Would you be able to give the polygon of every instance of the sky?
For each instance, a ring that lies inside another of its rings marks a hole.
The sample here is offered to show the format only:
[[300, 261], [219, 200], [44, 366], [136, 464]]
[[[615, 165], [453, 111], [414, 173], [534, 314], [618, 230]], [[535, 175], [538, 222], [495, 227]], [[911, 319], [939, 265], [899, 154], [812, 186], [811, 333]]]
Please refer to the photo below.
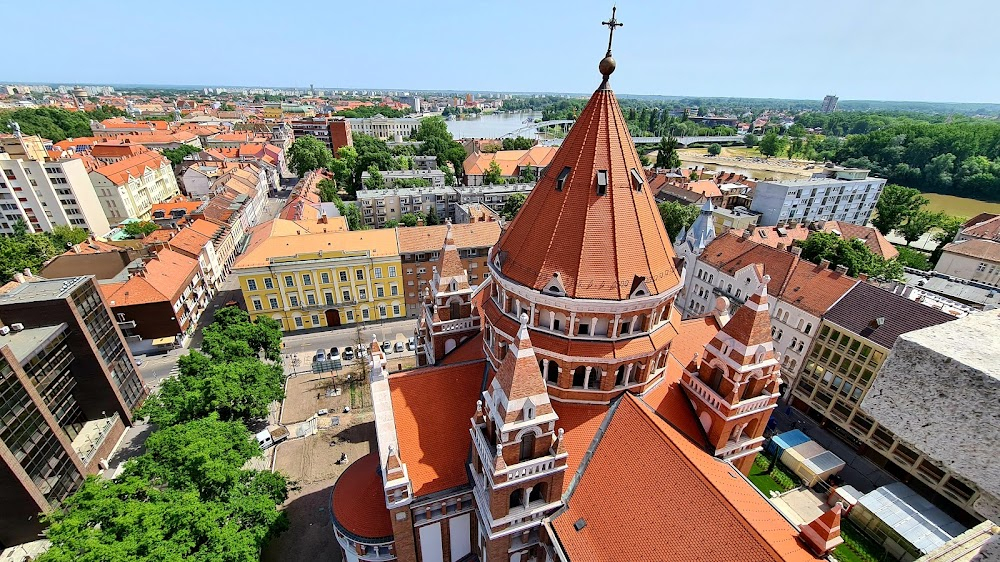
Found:
[[[363, 2], [339, 0], [223, 0], [135, 3], [124, 0], [57, 0], [53, 2], [11, 2], [4, 9], [6, 43], [37, 55], [5, 57], [0, 83], [231, 85], [370, 89], [588, 93], [601, 82], [596, 66], [607, 48], [607, 29], [600, 24], [610, 16], [610, 0], [396, 1]], [[816, 99], [832, 93], [843, 99], [978, 102], [1000, 102], [1000, 33], [995, 32], [1000, 4], [991, 0], [751, 0], [680, 1], [620, 0], [613, 52], [619, 66], [610, 84], [618, 94]]]

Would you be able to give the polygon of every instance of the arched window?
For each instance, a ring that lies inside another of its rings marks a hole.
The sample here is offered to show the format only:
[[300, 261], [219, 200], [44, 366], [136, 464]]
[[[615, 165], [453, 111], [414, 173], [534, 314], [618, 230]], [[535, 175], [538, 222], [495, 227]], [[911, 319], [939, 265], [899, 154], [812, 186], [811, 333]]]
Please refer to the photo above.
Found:
[[710, 274], [709, 277], [709, 283], [715, 282], [714, 281], [714, 274]]
[[549, 383], [556, 384], [558, 383], [559, 372], [559, 368], [558, 364], [554, 361], [550, 360], [548, 364], [548, 368], [546, 374], [546, 379]]
[[600, 389], [602, 376], [602, 370], [598, 367], [594, 367], [591, 369], [590, 376], [588, 381], [588, 389], [596, 390]]
[[740, 298], [741, 296], [741, 290], [739, 289], [737, 289], [735, 294], [736, 298]]
[[805, 320], [800, 318], [797, 325], [797, 329], [801, 331], [803, 327], [804, 321]]
[[529, 430], [522, 437], [520, 443], [520, 463], [534, 458], [535, 434]]
[[578, 366], [574, 371], [573, 375], [572, 386], [574, 387], [583, 388], [586, 377], [586, 367], [582, 366]]
[[626, 365], [620, 365], [616, 371], [615, 386], [621, 386], [625, 384]]
[[548, 485], [546, 482], [542, 482], [535, 485], [531, 490], [529, 494], [529, 504], [538, 501], [546, 501], [547, 497]]
[[804, 332], [806, 335], [810, 334], [812, 328], [812, 324], [810, 323], [806, 325]]
[[801, 340], [798, 344], [797, 350], [798, 352], [802, 352], [804, 347], [804, 342], [802, 341]]
[[789, 314], [787, 311], [784, 314], [783, 318], [783, 322], [787, 323]]
[[523, 506], [523, 499], [524, 494], [522, 489], [516, 489], [511, 492], [509, 503], [509, 509], [512, 509]]

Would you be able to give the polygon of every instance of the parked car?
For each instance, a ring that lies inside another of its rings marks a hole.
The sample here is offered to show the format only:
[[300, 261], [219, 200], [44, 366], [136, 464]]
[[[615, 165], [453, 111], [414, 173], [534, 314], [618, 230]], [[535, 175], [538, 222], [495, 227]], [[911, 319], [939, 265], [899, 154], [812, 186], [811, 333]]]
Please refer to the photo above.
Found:
[[314, 362], [318, 362], [325, 361], [326, 359], [326, 354], [325, 350], [321, 348], [322, 349], [318, 349], [314, 358]]
[[407, 341], [406, 345], [408, 350], [412, 350], [411, 351], [415, 349], [415, 338], [411, 336]]
[[330, 349], [329, 360], [334, 361], [340, 360], [341, 359], [341, 355], [339, 350], [337, 347], [333, 347]]
[[404, 343], [401, 341], [396, 341], [396, 342], [394, 346], [394, 351], [398, 353], [403, 352], [404, 350]]
[[384, 353], [388, 353], [391, 349], [391, 341], [387, 340], [382, 342], [381, 347]]
[[368, 353], [368, 347], [364, 344], [357, 344], [357, 356], [360, 358], [366, 356]]
[[347, 347], [344, 349], [343, 356], [343, 360], [347, 361], [348, 360], [352, 360], [354, 357], [354, 351], [352, 347]]

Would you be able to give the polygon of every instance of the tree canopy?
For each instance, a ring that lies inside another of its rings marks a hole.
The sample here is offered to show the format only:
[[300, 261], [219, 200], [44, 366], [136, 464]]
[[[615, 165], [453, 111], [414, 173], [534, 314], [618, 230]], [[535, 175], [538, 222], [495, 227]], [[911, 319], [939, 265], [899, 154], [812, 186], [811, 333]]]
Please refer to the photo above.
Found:
[[764, 156], [769, 157], [774, 156], [785, 150], [788, 145], [788, 141], [777, 134], [774, 130], [770, 130], [759, 140], [758, 147], [759, 150]]
[[795, 241], [794, 244], [802, 248], [801, 258], [818, 264], [823, 259], [830, 260], [830, 267], [834, 268], [839, 265], [847, 266], [849, 275], [854, 276], [861, 274], [866, 274], [874, 278], [887, 279], [901, 279], [903, 271], [901, 265], [895, 260], [887, 260], [876, 254], [869, 249], [861, 239], [845, 239], [834, 233], [823, 231], [818, 231], [810, 234], [806, 240]]
[[506, 181], [502, 174], [502, 171], [498, 163], [494, 160], [491, 160], [484, 176], [483, 183], [487, 185], [505, 184]]
[[669, 201], [658, 204], [659, 212], [665, 228], [670, 238], [674, 239], [678, 234], [682, 228], [689, 228], [697, 218], [699, 214], [699, 208], [695, 205], [687, 205], [674, 201]]
[[527, 150], [531, 148], [535, 145], [535, 140], [530, 138], [522, 137], [515, 137], [511, 138], [506, 138], [502, 139], [502, 150]]
[[67, 138], [88, 137], [93, 134], [89, 124], [92, 119], [99, 121], [113, 117], [126, 115], [123, 111], [111, 106], [101, 106], [93, 111], [69, 111], [64, 109], [48, 107], [28, 108], [5, 111], [0, 111], [0, 131], [7, 133], [11, 132], [8, 123], [12, 121], [17, 122], [23, 135], [35, 135], [58, 142]]
[[670, 169], [679, 168], [681, 163], [676, 151], [678, 145], [676, 140], [672, 137], [662, 137], [657, 149], [657, 154], [655, 162], [655, 167]]
[[888, 234], [892, 231], [900, 228], [915, 213], [929, 203], [928, 199], [922, 196], [918, 190], [894, 184], [886, 184], [876, 204], [876, 213], [872, 220], [872, 224], [884, 234]]
[[394, 118], [402, 117], [412, 112], [410, 108], [400, 110], [384, 105], [375, 105], [373, 106], [359, 106], [355, 108], [337, 111], [332, 115], [350, 118], [370, 118], [376, 115], [381, 115], [385, 117]]
[[0, 282], [6, 283], [16, 274], [28, 269], [33, 273], [37, 273], [46, 261], [64, 251], [65, 247], [58, 249], [54, 243], [52, 237], [43, 233], [27, 233], [27, 227], [22, 221], [15, 223], [14, 234], [7, 236], [0, 236]]
[[56, 510], [43, 517], [50, 525], [45, 535], [53, 545], [38, 560], [46, 562], [117, 562], [177, 560], [240, 562], [257, 562], [262, 548], [271, 537], [288, 528], [287, 517], [276, 508], [288, 497], [288, 481], [279, 473], [242, 469], [246, 462], [261, 453], [242, 423], [220, 421], [216, 415], [155, 431], [146, 442], [147, 452], [128, 463], [123, 474], [114, 481], [92, 476]]
[[131, 237], [136, 239], [140, 239], [145, 237], [159, 229], [159, 227], [155, 222], [149, 221], [139, 221], [128, 223], [123, 227], [123, 231]]
[[186, 144], [182, 144], [181, 146], [172, 149], [170, 148], [164, 149], [160, 152], [170, 161], [173, 166], [177, 166], [182, 163], [183, 160], [187, 155], [199, 153], [202, 149]]
[[234, 305], [217, 309], [213, 323], [203, 329], [202, 351], [217, 361], [229, 361], [237, 359], [255, 359], [262, 353], [267, 360], [281, 362], [281, 349], [282, 333], [280, 324], [272, 318], [261, 316], [251, 321], [248, 313]]
[[321, 141], [315, 137], [307, 135], [296, 138], [289, 150], [288, 159], [288, 165], [296, 175], [303, 176], [310, 171], [321, 168], [331, 168], [333, 164], [333, 155], [329, 148]]
[[512, 221], [520, 210], [527, 197], [524, 193], [514, 193], [507, 198], [502, 209], [500, 214], [508, 221]]

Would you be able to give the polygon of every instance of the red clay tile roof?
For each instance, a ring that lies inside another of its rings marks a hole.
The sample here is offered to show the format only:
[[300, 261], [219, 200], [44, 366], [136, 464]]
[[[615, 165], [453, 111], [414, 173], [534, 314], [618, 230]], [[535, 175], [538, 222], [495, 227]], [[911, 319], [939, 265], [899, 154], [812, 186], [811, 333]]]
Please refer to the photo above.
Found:
[[445, 355], [444, 359], [438, 362], [439, 365], [451, 365], [468, 361], [480, 360], [484, 358], [483, 345], [483, 338], [482, 331], [478, 331], [476, 335], [459, 344], [455, 349]]
[[[439, 255], [439, 259], [435, 265], [441, 278], [458, 277], [465, 275], [465, 267], [458, 253], [452, 230], [453, 226], [449, 222], [446, 226], [446, 234], [443, 246]], [[467, 282], [462, 284], [464, 289], [468, 287]]]
[[[609, 424], [569, 498], [566, 510], [553, 520], [552, 525], [568, 558], [576, 562], [616, 560], [651, 560], [697, 562], [719, 562], [812, 561], [817, 560], [797, 539], [798, 533], [734, 467], [714, 458], [689, 441], [638, 399], [626, 393], [617, 404]], [[578, 531], [574, 525], [582, 519], [585, 525]]]
[[211, 243], [211, 238], [208, 236], [190, 228], [183, 228], [172, 237], [169, 241], [170, 247], [185, 252], [193, 257], [197, 257], [206, 244]]
[[664, 380], [651, 391], [642, 396], [643, 400], [653, 408], [662, 417], [668, 421], [690, 439], [703, 446], [707, 444], [702, 427], [696, 418], [691, 404], [680, 385], [684, 367], [690, 363], [695, 354], [704, 355], [704, 347], [717, 333], [720, 327], [712, 315], [681, 322], [679, 333], [671, 342], [670, 355], [664, 375]]
[[989, 213], [982, 213], [964, 223], [963, 227], [962, 234], [966, 236], [987, 239], [1000, 239], [1000, 216]]
[[709, 198], [718, 197], [722, 197], [722, 192], [716, 183], [712, 180], [696, 180], [698, 181], [689, 182], [684, 188], [702, 195]]
[[114, 306], [126, 306], [159, 302], [174, 302], [182, 292], [198, 266], [197, 260], [168, 249], [162, 249], [151, 259], [145, 262], [145, 275], [134, 275], [126, 283], [111, 285], [102, 285], [101, 288], [107, 301], [115, 301]]
[[[546, 385], [538, 366], [538, 361], [534, 353], [526, 325], [523, 323], [515, 338], [514, 345], [504, 357], [496, 374], [496, 380], [509, 401], [527, 398], [547, 393]], [[515, 421], [509, 417], [512, 412], [507, 412], [508, 417], [506, 421]], [[545, 413], [539, 408], [539, 415]]]
[[432, 367], [391, 375], [389, 381], [400, 459], [406, 464], [415, 496], [421, 496], [467, 484], [468, 480], [466, 466], [471, 445], [471, 421], [482, 387], [486, 364], [485, 359], [438, 367]]
[[96, 254], [122, 251], [126, 249], [95, 239], [89, 239], [76, 245], [63, 253], [63, 255]]
[[795, 266], [785, 285], [784, 289], [778, 298], [815, 316], [821, 316], [853, 287], [857, 280], [851, 277], [806, 261], [799, 261]]
[[[610, 89], [602, 88], [595, 92], [515, 219], [502, 235], [497, 247], [500, 254], [502, 273], [516, 282], [542, 290], [558, 272], [568, 296], [577, 298], [628, 299], [637, 276], [644, 279], [651, 292], [659, 294], [679, 284], [671, 242], [664, 228], [651, 189], [647, 187], [642, 167], [618, 103]], [[606, 194], [598, 195], [598, 171], [603, 171], [607, 181]], [[568, 169], [562, 190], [556, 190], [558, 179]], [[637, 192], [633, 170], [643, 183]]]
[[770, 275], [771, 279], [769, 287], [772, 293], [778, 293], [785, 283], [795, 263], [799, 260], [798, 256], [786, 251], [780, 250], [742, 238], [732, 231], [717, 237], [707, 246], [698, 259], [731, 275], [750, 264], [763, 264], [765, 274]]
[[[401, 254], [439, 251], [443, 247], [447, 227], [443, 225], [417, 227], [400, 227], [396, 228], [398, 239], [398, 249]], [[499, 223], [493, 222], [476, 223], [452, 225], [452, 233], [455, 239], [455, 243], [458, 248], [489, 248], [496, 244], [501, 230]]]
[[568, 488], [597, 432], [605, 418], [609, 408], [607, 405], [582, 404], [552, 401], [552, 406], [559, 418], [556, 427], [564, 430], [564, 446], [568, 452], [567, 463], [567, 468], [563, 482], [563, 493]]
[[111, 141], [93, 144], [89, 153], [96, 158], [109, 158], [135, 156], [149, 151], [149, 149], [139, 144], [134, 144]]
[[166, 164], [169, 165], [169, 161], [159, 153], [154, 151], [149, 151], [138, 155], [129, 157], [117, 162], [104, 166], [98, 167], [94, 172], [102, 175], [116, 185], [123, 185], [128, 182], [129, 178], [136, 178], [142, 176], [147, 168], [155, 170]]
[[336, 481], [332, 497], [332, 507], [335, 524], [352, 536], [373, 539], [393, 536], [391, 520], [385, 501], [385, 495], [380, 470], [378, 452], [372, 452], [352, 463]]

